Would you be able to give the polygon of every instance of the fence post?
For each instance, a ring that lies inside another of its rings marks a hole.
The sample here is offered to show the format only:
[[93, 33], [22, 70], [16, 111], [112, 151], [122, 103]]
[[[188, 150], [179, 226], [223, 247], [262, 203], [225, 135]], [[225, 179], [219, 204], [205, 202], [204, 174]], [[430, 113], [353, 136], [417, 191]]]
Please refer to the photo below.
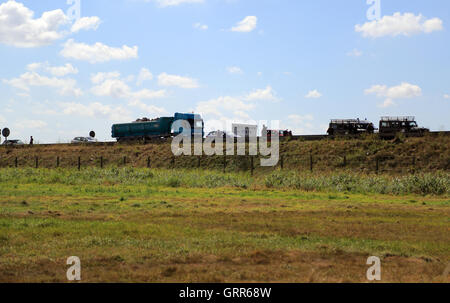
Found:
[[343, 166], [346, 167], [347, 165], [347, 159], [345, 155], [344, 154]]
[[39, 166], [39, 161], [37, 155], [35, 158], [35, 168], [37, 169]]
[[102, 170], [104, 165], [103, 162], [103, 156], [101, 156], [100, 161], [100, 166]]
[[197, 165], [199, 169], [201, 166], [201, 162], [202, 156], [199, 156], [198, 159], [198, 165]]
[[123, 162], [124, 167], [127, 163], [127, 159], [126, 156], [124, 156], [123, 161]]
[[310, 151], [310, 171], [313, 172], [313, 158], [312, 151]]
[[18, 159], [16, 156], [15, 161], [15, 166], [17, 169], [18, 165]]
[[226, 173], [227, 161], [226, 153], [225, 155], [224, 153], [223, 160], [223, 173]]
[[379, 171], [379, 159], [380, 158], [376, 157], [376, 172], [378, 175]]
[[175, 156], [176, 155], [172, 156], [172, 162], [171, 160], [172, 169], [176, 168], [175, 167], [175, 163], [176, 159]]
[[284, 157], [282, 154], [280, 160], [280, 165], [282, 171], [284, 168]]
[[60, 158], [61, 157], [57, 156], [56, 161], [56, 167], [59, 168], [60, 164]]
[[78, 157], [78, 169], [80, 172], [81, 168], [81, 157]]
[[251, 176], [255, 175], [254, 174], [254, 157], [252, 156], [250, 156], [251, 162], [250, 160], [251, 164], [250, 162], [251, 166]]
[[151, 164], [151, 162], [149, 161], [151, 161], [149, 156], [147, 159], [147, 168], [150, 168]]

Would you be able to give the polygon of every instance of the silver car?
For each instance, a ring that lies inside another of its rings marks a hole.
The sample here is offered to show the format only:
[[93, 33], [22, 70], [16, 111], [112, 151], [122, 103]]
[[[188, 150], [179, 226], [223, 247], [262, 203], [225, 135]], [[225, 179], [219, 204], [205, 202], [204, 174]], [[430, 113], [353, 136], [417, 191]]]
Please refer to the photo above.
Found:
[[7, 140], [3, 142], [3, 145], [16, 146], [20, 145], [24, 145], [24, 143], [20, 140]]
[[90, 143], [94, 143], [98, 142], [97, 139], [90, 137], [76, 137], [70, 142], [73, 144]]

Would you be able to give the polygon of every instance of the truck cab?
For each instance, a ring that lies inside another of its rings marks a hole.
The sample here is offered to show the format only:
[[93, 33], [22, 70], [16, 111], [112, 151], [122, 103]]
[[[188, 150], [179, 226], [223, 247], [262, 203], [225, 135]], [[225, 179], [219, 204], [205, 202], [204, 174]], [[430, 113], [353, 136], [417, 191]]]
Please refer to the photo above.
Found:
[[175, 137], [183, 132], [183, 128], [181, 125], [180, 121], [186, 121], [189, 123], [191, 130], [191, 135], [194, 136], [200, 136], [203, 138], [205, 134], [204, 133], [204, 122], [202, 118], [199, 114], [191, 114], [175, 113], [174, 118], [174, 122], [172, 125], [172, 133]]

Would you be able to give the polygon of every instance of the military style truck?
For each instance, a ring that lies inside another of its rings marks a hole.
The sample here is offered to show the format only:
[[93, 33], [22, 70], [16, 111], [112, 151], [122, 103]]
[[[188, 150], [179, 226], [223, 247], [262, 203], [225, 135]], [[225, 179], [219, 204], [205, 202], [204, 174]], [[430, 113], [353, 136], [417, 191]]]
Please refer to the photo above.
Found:
[[430, 131], [429, 129], [425, 128], [419, 127], [413, 116], [405, 116], [401, 117], [382, 117], [380, 122], [379, 129], [379, 134], [381, 138], [387, 139], [391, 139], [395, 137], [399, 133], [403, 133], [407, 136], [413, 137], [414, 136], [422, 136]]
[[329, 128], [327, 132], [329, 136], [342, 135], [358, 135], [364, 133], [368, 133], [373, 134], [375, 130], [374, 124], [366, 119], [365, 120], [355, 119], [332, 119], [329, 125]]

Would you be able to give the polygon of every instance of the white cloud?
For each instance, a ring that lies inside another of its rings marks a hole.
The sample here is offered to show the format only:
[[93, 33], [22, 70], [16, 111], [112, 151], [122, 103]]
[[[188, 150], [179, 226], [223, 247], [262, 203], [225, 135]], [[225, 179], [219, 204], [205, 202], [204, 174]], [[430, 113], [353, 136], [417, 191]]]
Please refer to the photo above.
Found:
[[227, 69], [228, 73], [233, 74], [243, 74], [243, 72], [241, 68], [236, 66], [230, 66], [232, 67], [227, 67]]
[[27, 70], [31, 71], [35, 71], [42, 70], [47, 72], [54, 76], [61, 77], [71, 74], [77, 74], [78, 70], [69, 63], [66, 64], [62, 66], [50, 66], [48, 62], [44, 62], [46, 63], [32, 63], [28, 65], [27, 66]]
[[129, 110], [121, 106], [117, 106], [105, 105], [101, 103], [97, 102], [90, 103], [89, 105], [85, 105], [80, 103], [68, 102], [61, 102], [57, 105], [62, 108], [62, 113], [66, 115], [74, 115], [87, 117], [98, 118], [105, 118], [114, 121], [120, 122], [131, 121], [132, 119]]
[[365, 95], [374, 94], [380, 98], [386, 98], [380, 107], [387, 107], [395, 105], [394, 100], [399, 99], [408, 99], [421, 96], [422, 95], [422, 91], [420, 87], [406, 82], [404, 82], [399, 85], [391, 87], [384, 85], [374, 85], [370, 88], [365, 90]]
[[199, 23], [196, 23], [192, 26], [195, 28], [201, 30], [206, 30], [208, 29], [208, 25]]
[[94, 17], [84, 17], [79, 19], [75, 22], [71, 28], [71, 31], [75, 33], [80, 31], [81, 30], [97, 30], [101, 22], [100, 18], [96, 16], [92, 16]]
[[237, 112], [243, 113], [243, 112], [251, 110], [255, 108], [255, 104], [247, 103], [238, 98], [227, 96], [222, 96], [215, 99], [212, 99], [208, 101], [200, 102], [197, 105], [196, 112], [206, 115], [209, 114], [221, 117], [225, 114], [226, 111]]
[[145, 112], [145, 115], [152, 116], [167, 114], [168, 114], [167, 110], [164, 109], [164, 108], [153, 105], [146, 104], [139, 100], [132, 100], [127, 103], [131, 106], [132, 106], [136, 107]]
[[306, 94], [305, 98], [312, 99], [317, 99], [322, 97], [322, 94], [317, 90], [311, 90], [313, 91], [309, 91], [307, 95]]
[[3, 82], [15, 88], [20, 89], [27, 92], [30, 91], [30, 86], [41, 87], [52, 87], [58, 89], [59, 94], [64, 95], [80, 96], [83, 94], [81, 90], [75, 86], [77, 84], [76, 80], [68, 78], [61, 79], [55, 77], [51, 78], [41, 75], [33, 71], [23, 73], [20, 77], [9, 80], [3, 80]]
[[170, 75], [166, 73], [163, 73], [158, 76], [158, 84], [161, 86], [175, 86], [188, 89], [198, 88], [199, 86], [198, 81], [195, 79], [180, 76], [176, 75]]
[[323, 130], [319, 129], [313, 124], [314, 118], [311, 114], [302, 115], [296, 114], [292, 114], [287, 117], [286, 123], [283, 123], [283, 127], [290, 130], [297, 135], [305, 135], [318, 134], [323, 133]]
[[347, 56], [359, 57], [363, 55], [363, 52], [355, 48], [356, 49], [354, 49], [351, 51], [347, 53]]
[[62, 26], [68, 24], [69, 20], [61, 9], [44, 12], [40, 18], [34, 19], [34, 12], [20, 3], [11, 0], [0, 5], [0, 43], [25, 48], [37, 47], [51, 44], [53, 42], [64, 37], [64, 33], [58, 29]]
[[87, 61], [93, 64], [107, 62], [113, 60], [123, 60], [130, 59], [138, 57], [138, 46], [130, 47], [125, 45], [120, 48], [111, 47], [106, 45], [99, 42], [92, 45], [90, 45], [83, 43], [76, 43], [73, 39], [69, 39], [64, 45], [63, 49], [60, 53], [63, 57], [78, 60]]
[[237, 25], [231, 28], [231, 31], [236, 32], [250, 32], [254, 30], [257, 26], [257, 24], [258, 18], [255, 16], [247, 16], [241, 21], [237, 23]]
[[101, 72], [91, 75], [91, 82], [95, 84], [98, 84], [108, 79], [116, 79], [120, 77], [121, 76], [120, 72], [116, 71], [112, 71], [114, 72]]
[[137, 84], [138, 86], [142, 85], [144, 81], [149, 81], [153, 80], [153, 75], [148, 69], [144, 68], [142, 68], [137, 78]]
[[444, 94], [443, 98], [444, 97], [446, 99], [450, 99], [450, 95], [448, 94]]
[[[181, 4], [188, 3], [202, 3], [205, 1], [203, 0], [153, 0], [155, 2], [161, 7], [177, 6]], [[152, 1], [150, 0], [145, 1], [147, 2]]]
[[391, 16], [385, 16], [379, 20], [370, 21], [362, 25], [355, 25], [355, 31], [362, 34], [363, 37], [377, 38], [386, 36], [390, 36], [394, 37], [399, 35], [410, 36], [421, 33], [430, 33], [434, 31], [439, 31], [443, 29], [443, 23], [441, 19], [437, 18], [427, 19], [420, 14], [417, 16], [412, 13], [406, 13], [402, 14], [398, 12]]
[[[97, 96], [110, 97], [125, 99], [149, 99], [162, 98], [166, 96], [166, 90], [151, 91], [153, 90], [143, 89], [138, 91], [134, 91], [123, 81], [119, 79], [115, 78], [104, 78], [103, 81], [97, 82], [98, 84], [91, 89], [92, 93]], [[100, 77], [111, 76], [115, 77], [117, 75], [113, 73], [111, 74], [95, 75], [91, 80], [95, 81], [99, 81]]]
[[38, 120], [24, 120], [20, 122], [15, 124], [15, 127], [19, 129], [41, 129], [45, 128], [48, 124], [44, 121]]
[[278, 101], [278, 98], [276, 97], [276, 93], [271, 86], [268, 86], [264, 89], [259, 89], [255, 90], [249, 94], [245, 97], [245, 100], [251, 101], [256, 100], [265, 100]]
[[70, 24], [70, 20], [61, 9], [44, 12], [39, 18], [34, 18], [34, 12], [22, 4], [12, 0], [8, 1], [0, 4], [0, 43], [17, 47], [26, 48], [38, 47], [48, 45], [67, 36], [70, 32], [74, 33], [83, 30], [96, 29], [100, 23], [99, 17], [85, 17], [75, 22], [70, 31], [63, 29]]

